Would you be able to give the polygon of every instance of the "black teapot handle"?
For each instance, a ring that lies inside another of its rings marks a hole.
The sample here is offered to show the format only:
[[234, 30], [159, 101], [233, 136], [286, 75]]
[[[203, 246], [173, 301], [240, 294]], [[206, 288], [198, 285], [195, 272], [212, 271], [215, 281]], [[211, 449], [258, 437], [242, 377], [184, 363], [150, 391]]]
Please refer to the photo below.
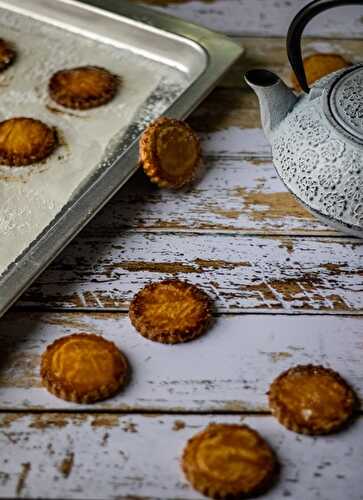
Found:
[[311, 19], [320, 13], [334, 7], [349, 5], [363, 5], [363, 0], [314, 0], [307, 4], [294, 18], [289, 28], [287, 38], [287, 51], [289, 60], [302, 89], [307, 93], [309, 93], [309, 87], [307, 82], [303, 63], [301, 45], [301, 40], [302, 34], [306, 26]]

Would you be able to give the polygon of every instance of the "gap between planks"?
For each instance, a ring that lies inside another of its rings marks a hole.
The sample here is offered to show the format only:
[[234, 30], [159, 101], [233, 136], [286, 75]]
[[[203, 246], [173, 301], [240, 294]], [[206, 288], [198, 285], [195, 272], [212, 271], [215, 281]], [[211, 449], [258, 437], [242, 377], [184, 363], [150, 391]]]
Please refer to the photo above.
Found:
[[187, 483], [180, 470], [180, 456], [187, 440], [211, 422], [247, 424], [256, 429], [271, 445], [276, 452], [281, 468], [279, 480], [268, 494], [268, 498], [279, 500], [287, 496], [299, 500], [313, 499], [318, 500], [362, 499], [360, 465], [362, 461], [362, 450], [359, 444], [363, 421], [359, 419], [341, 435], [323, 436], [316, 438], [300, 436], [286, 430], [270, 417], [219, 416], [211, 414], [207, 416], [185, 416], [177, 420], [176, 416], [144, 417], [90, 416], [86, 415], [60, 416], [54, 414], [49, 416], [24, 417], [17, 419], [15, 415], [5, 416], [2, 420], [3, 428], [1, 444], [9, 453], [1, 463], [2, 481], [2, 496], [12, 497], [20, 491], [24, 497], [89, 498], [108, 499], [125, 498], [179, 500], [201, 498]]
[[[360, 239], [331, 230], [327, 226], [327, 230], [321, 231], [317, 230], [305, 231], [294, 231], [284, 232], [276, 230], [251, 230], [220, 228], [180, 228], [176, 227], [171, 229], [167, 227], [163, 228], [152, 227], [148, 228], [139, 228], [135, 227], [122, 229], [122, 232], [126, 234], [140, 233], [151, 234], [169, 234], [171, 235], [180, 233], [194, 235], [192, 234], [201, 235], [208, 234], [235, 235], [247, 237], [252, 237], [256, 236], [269, 238], [270, 237], [284, 237], [309, 238], [319, 238], [344, 240], [345, 243], [356, 243], [361, 241]], [[114, 234], [111, 230], [109, 234]]]
[[[53, 408], [49, 409], [40, 408], [22, 409], [11, 408], [0, 409], [0, 418], [7, 414], [23, 416], [52, 415], [62, 415], [71, 417], [75, 414], [94, 416], [104, 415], [111, 416], [129, 416], [127, 415], [138, 416], [154, 417], [163, 416], [183, 416], [196, 415], [206, 416], [211, 415], [226, 416], [251, 416], [265, 418], [275, 418], [270, 411], [255, 410], [221, 410], [217, 409], [211, 410], [193, 410], [171, 409], [165, 410], [155, 409], [143, 409], [145, 410], [133, 409], [81, 408], [62, 409], [58, 409]], [[359, 408], [355, 412], [353, 420], [363, 417], [363, 408]]]
[[[85, 314], [13, 313], [7, 315], [1, 325], [0, 342], [0, 409], [5, 410], [34, 410], [113, 411], [144, 413], [177, 412], [256, 413], [269, 412], [266, 394], [271, 383], [279, 374], [294, 365], [311, 363], [330, 367], [339, 372], [355, 390], [361, 401], [363, 394], [363, 379], [360, 364], [362, 318], [321, 317], [269, 317], [268, 322], [260, 315], [224, 317], [213, 323], [208, 332], [192, 342], [173, 346], [166, 346], [148, 341], [135, 332], [126, 314]], [[78, 405], [66, 402], [49, 394], [41, 385], [39, 370], [40, 358], [46, 346], [62, 336], [80, 332], [86, 332], [102, 335], [122, 349], [129, 361], [131, 369], [130, 381], [125, 389], [111, 399], [91, 405]]]
[[[172, 409], [165, 410], [155, 409], [146, 409], [142, 410], [129, 408], [131, 409], [86, 408], [82, 407], [80, 408], [73, 408], [67, 409], [63, 408], [59, 409], [52, 408], [48, 409], [44, 408], [18, 409], [14, 408], [0, 409], [0, 417], [8, 414], [22, 416], [53, 415], [51, 414], [70, 416], [78, 414], [94, 416], [99, 415], [115, 415], [126, 416], [130, 415], [155, 417], [168, 415], [172, 416], [177, 415], [217, 415], [221, 416], [244, 415], [248, 416], [249, 415], [265, 417], [273, 417], [270, 411], [255, 410], [221, 410], [217, 409], [213, 410], [194, 410]], [[363, 415], [363, 410], [358, 410], [357, 415]]]
[[[96, 238], [92, 235], [78, 238], [23, 297], [22, 303], [29, 306], [37, 305], [59, 307], [114, 307], [127, 309], [134, 294], [146, 283], [172, 276], [187, 280], [204, 287], [216, 301], [218, 311], [228, 309], [236, 313], [255, 309], [281, 311], [341, 311], [347, 314], [362, 310], [361, 304], [360, 255], [362, 251], [361, 241], [345, 239], [305, 239], [299, 238], [284, 240], [268, 237], [239, 238], [234, 235], [230, 236], [214, 235], [201, 236], [184, 233], [180, 236], [165, 234], [161, 236], [128, 233], [111, 237], [107, 234]], [[173, 249], [182, 247], [182, 253], [173, 254]]]
[[[323, 316], [356, 317], [363, 316], [363, 311], [352, 311], [348, 313], [347, 311], [310, 310], [288, 310], [252, 309], [241, 310], [237, 312], [226, 308], [220, 307], [218, 311], [214, 312], [213, 317], [234, 316], [262, 315], [267, 316]], [[15, 312], [23, 312], [27, 311], [32, 312], [49, 312], [70, 314], [77, 313], [85, 313], [110, 314], [108, 315], [117, 314], [128, 315], [128, 306], [112, 307], [107, 306], [103, 307], [90, 306], [88, 307], [77, 307], [59, 306], [55, 307], [42, 305], [29, 305], [16, 303], [11, 310]]]

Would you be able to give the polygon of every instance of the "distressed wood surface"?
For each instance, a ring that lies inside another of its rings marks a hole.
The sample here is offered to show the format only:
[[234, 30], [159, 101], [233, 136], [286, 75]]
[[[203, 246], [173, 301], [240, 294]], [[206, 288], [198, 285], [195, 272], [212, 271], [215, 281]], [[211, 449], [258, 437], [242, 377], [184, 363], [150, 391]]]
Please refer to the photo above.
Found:
[[[137, 0], [137, 2], [151, 7], [166, 13], [175, 15], [186, 20], [201, 24], [212, 29], [235, 35], [285, 36], [289, 25], [293, 18], [306, 2], [298, 0], [191, 0]], [[347, 6], [338, 8], [325, 12], [310, 22], [306, 30], [307, 34], [320, 37], [355, 38], [361, 38], [363, 34], [362, 14], [360, 6]]]
[[180, 456], [187, 440], [211, 422], [244, 423], [256, 429], [268, 441], [275, 451], [281, 466], [280, 474], [274, 486], [263, 498], [274, 500], [289, 498], [296, 500], [329, 500], [336, 499], [363, 500], [361, 468], [363, 452], [360, 439], [363, 432], [363, 421], [360, 417], [352, 426], [342, 433], [326, 437], [313, 438], [297, 435], [282, 428], [272, 417], [206, 416], [165, 415], [145, 416], [122, 416], [103, 414], [59, 414], [25, 415], [3, 414], [0, 418], [0, 447], [7, 452], [0, 457], [0, 495], [7, 498], [24, 497], [115, 499], [123, 498], [180, 500], [206, 498], [195, 492], [187, 482], [180, 468]]
[[125, 232], [118, 234], [94, 236], [84, 233], [70, 244], [60, 257], [43, 274], [21, 299], [21, 305], [35, 305], [45, 307], [85, 307], [126, 309], [135, 292], [148, 282], [175, 276], [199, 284], [214, 298], [218, 312], [232, 312], [263, 311], [292, 313], [297, 312], [346, 312], [361, 313], [363, 301], [362, 282], [363, 244], [359, 239], [239, 236], [227, 234], [149, 233]]
[[151, 183], [141, 171], [116, 195], [102, 212], [88, 225], [83, 234], [92, 235], [110, 235], [119, 234], [126, 229], [141, 232], [148, 231], [159, 232], [182, 231], [251, 234], [287, 234], [332, 235], [337, 234], [334, 230], [320, 223], [288, 192], [277, 174], [271, 160], [251, 160], [220, 158], [206, 158], [202, 176], [192, 187], [178, 192], [160, 189]]
[[202, 142], [203, 157], [222, 157], [226, 159], [257, 158], [271, 159], [271, 149], [261, 128], [259, 107], [257, 98], [253, 92], [247, 89], [218, 88], [210, 95], [188, 119], [189, 124], [198, 132]]
[[[202, 498], [188, 486], [179, 469], [179, 457], [186, 440], [211, 421], [245, 422], [259, 430], [277, 451], [282, 467], [280, 480], [266, 498], [304, 500], [363, 500], [361, 471], [363, 423], [361, 416], [350, 429], [335, 436], [313, 439], [288, 432], [269, 416], [265, 393], [274, 377], [290, 366], [300, 363], [318, 363], [339, 370], [363, 399], [362, 340], [362, 244], [357, 240], [339, 237], [308, 214], [285, 189], [273, 170], [270, 148], [261, 131], [257, 99], [241, 80], [244, 72], [252, 67], [266, 67], [290, 82], [284, 37], [289, 23], [301, 5], [301, 0], [144, 0], [154, 8], [189, 19], [224, 32], [244, 36], [234, 39], [245, 46], [245, 53], [214, 91], [188, 120], [202, 138], [205, 166], [200, 179], [191, 189], [174, 193], [152, 187], [140, 171], [42, 276], [23, 298], [19, 309], [7, 314], [0, 324], [0, 497], [185, 499]], [[54, 398], [39, 385], [39, 357], [47, 345], [60, 336], [82, 331], [95, 332], [112, 340], [126, 353], [132, 368], [131, 382], [119, 396], [91, 407], [82, 407]], [[175, 275], [201, 285], [216, 299], [216, 322], [206, 335], [188, 345], [165, 346], [149, 342], [135, 332], [125, 312], [134, 293], [147, 282]], [[320, 39], [304, 38], [304, 52], [338, 52], [352, 62], [362, 62], [363, 17], [360, 7], [346, 7], [322, 15], [312, 22], [306, 33]], [[63, 313], [23, 311], [21, 307], [64, 308]], [[171, 412], [175, 415], [132, 415], [125, 412]], [[206, 412], [236, 414], [216, 416]], [[75, 308], [85, 308], [85, 312], [71, 312]], [[204, 415], [189, 415], [185, 412], [200, 412]]]
[[40, 356], [48, 344], [65, 335], [82, 332], [100, 334], [112, 341], [124, 352], [129, 360], [132, 372], [131, 383], [116, 397], [90, 406], [84, 405], [85, 410], [181, 411], [236, 412], [268, 412], [266, 393], [272, 380], [281, 372], [297, 364], [321, 364], [339, 371], [355, 389], [359, 397], [363, 400], [363, 371], [361, 362], [363, 350], [363, 318], [301, 316], [228, 315], [218, 317], [208, 332], [198, 340], [177, 346], [166, 346], [146, 340], [134, 330], [127, 315], [114, 313], [24, 313], [9, 313], [0, 324], [0, 406], [1, 410], [18, 409], [77, 410], [81, 407], [54, 397], [41, 387], [39, 375]]

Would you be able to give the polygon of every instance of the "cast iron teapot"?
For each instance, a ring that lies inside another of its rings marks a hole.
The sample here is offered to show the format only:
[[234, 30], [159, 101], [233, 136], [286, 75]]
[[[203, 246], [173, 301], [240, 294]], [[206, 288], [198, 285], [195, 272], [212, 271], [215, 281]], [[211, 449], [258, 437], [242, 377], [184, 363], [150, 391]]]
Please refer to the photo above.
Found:
[[363, 64], [355, 65], [328, 75], [317, 82], [309, 90], [304, 69], [301, 48], [301, 39], [304, 28], [315, 15], [329, 8], [351, 4], [363, 5], [363, 1], [325, 0], [314, 0], [299, 12], [292, 22], [287, 35], [287, 50], [290, 63], [305, 94], [297, 96], [274, 73], [264, 70], [252, 70], [247, 72], [245, 76], [246, 81], [259, 97], [262, 125], [266, 136], [271, 143], [274, 164], [281, 178], [288, 188], [310, 211], [324, 222], [348, 234], [363, 237]]

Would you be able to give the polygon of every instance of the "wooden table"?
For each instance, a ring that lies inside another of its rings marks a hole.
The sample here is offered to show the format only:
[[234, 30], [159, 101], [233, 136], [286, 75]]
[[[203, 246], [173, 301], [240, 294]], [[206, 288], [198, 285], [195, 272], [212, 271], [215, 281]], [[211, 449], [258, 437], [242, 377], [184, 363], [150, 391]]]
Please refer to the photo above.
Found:
[[[150, 1], [155, 7], [233, 35], [247, 49], [244, 57], [189, 120], [202, 137], [206, 168], [204, 177], [192, 188], [177, 194], [153, 187], [140, 171], [29, 290], [15, 308], [0, 321], [0, 497], [193, 499], [201, 497], [188, 485], [179, 468], [179, 456], [187, 439], [212, 421], [245, 422], [260, 431], [276, 450], [283, 468], [278, 484], [265, 498], [304, 500], [357, 500], [363, 498], [363, 420], [360, 416], [347, 431], [334, 436], [315, 438], [299, 436], [284, 429], [269, 415], [265, 394], [272, 379], [283, 370], [298, 363], [320, 363], [338, 370], [363, 397], [362, 248], [360, 241], [337, 234], [314, 219], [286, 192], [271, 163], [270, 149], [260, 129], [257, 99], [242, 83], [242, 71], [253, 66], [269, 68], [286, 75], [287, 64], [284, 39], [288, 23], [301, 5], [300, 0], [259, 0]], [[39, 384], [39, 358], [46, 345], [58, 337], [80, 331], [98, 333], [116, 342], [126, 353], [133, 368], [132, 381], [122, 395], [91, 407], [71, 405], [48, 394]], [[127, 317], [128, 304], [134, 293], [147, 282], [175, 275], [201, 285], [216, 299], [217, 320], [212, 330], [201, 339], [185, 345], [165, 346], [146, 341], [134, 331]], [[305, 44], [316, 50], [340, 51], [353, 61], [363, 60], [363, 29], [361, 9], [353, 8], [326, 13], [311, 24]]]

